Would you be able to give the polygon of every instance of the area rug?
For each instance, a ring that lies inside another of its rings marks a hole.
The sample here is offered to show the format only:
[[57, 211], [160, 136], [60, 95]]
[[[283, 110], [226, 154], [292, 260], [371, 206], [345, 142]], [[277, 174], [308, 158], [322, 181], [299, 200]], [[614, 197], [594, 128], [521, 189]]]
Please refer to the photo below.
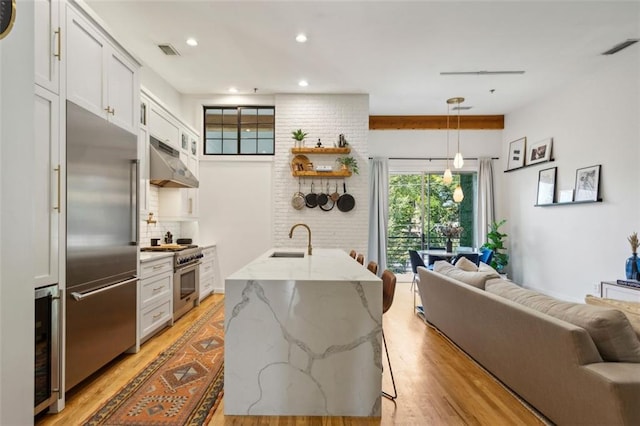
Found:
[[223, 344], [224, 328], [224, 302], [221, 301], [207, 311], [169, 348], [162, 353], [106, 403], [94, 413], [83, 424], [87, 426], [99, 425], [154, 426], [206, 425], [222, 398], [224, 381], [223, 374], [224, 348]]

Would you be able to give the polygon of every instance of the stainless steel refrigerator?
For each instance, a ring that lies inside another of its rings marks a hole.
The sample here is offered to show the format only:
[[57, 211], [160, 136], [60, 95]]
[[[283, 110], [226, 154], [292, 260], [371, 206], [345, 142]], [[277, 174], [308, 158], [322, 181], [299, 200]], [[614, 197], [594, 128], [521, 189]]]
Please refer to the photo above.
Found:
[[136, 312], [138, 232], [138, 180], [137, 137], [67, 100], [67, 183], [66, 290], [65, 294], [66, 312], [66, 343], [65, 390], [71, 388], [119, 355], [136, 344]]

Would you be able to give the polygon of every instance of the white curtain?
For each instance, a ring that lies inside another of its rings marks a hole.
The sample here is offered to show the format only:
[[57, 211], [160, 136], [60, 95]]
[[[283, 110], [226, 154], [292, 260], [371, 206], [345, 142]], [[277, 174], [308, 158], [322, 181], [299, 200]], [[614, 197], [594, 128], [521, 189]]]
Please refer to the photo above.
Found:
[[388, 202], [388, 182], [389, 178], [388, 165], [388, 160], [385, 158], [374, 158], [369, 161], [370, 178], [369, 183], [370, 204], [369, 207], [369, 229], [368, 252], [367, 259], [378, 262], [378, 275], [381, 275], [387, 266], [386, 256], [387, 244]]
[[478, 164], [477, 181], [478, 182], [477, 189], [476, 229], [476, 237], [475, 246], [479, 247], [486, 242], [489, 224], [494, 222], [494, 197], [492, 160], [489, 158], [479, 158]]

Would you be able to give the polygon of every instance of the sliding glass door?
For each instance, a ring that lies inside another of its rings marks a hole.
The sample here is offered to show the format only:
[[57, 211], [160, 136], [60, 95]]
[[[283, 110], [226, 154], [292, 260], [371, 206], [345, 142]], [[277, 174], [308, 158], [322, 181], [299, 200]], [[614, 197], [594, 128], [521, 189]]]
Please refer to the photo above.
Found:
[[[460, 239], [453, 240], [454, 249], [473, 246], [474, 226], [475, 173], [456, 174], [452, 183], [447, 186], [442, 180], [442, 173], [437, 174], [428, 172], [395, 174], [391, 172], [389, 179], [389, 211], [387, 261], [390, 269], [397, 273], [411, 272], [408, 250], [445, 249], [446, 238], [438, 232], [438, 225], [453, 223], [459, 223], [464, 229]], [[464, 200], [460, 203], [453, 202], [453, 191], [459, 182], [464, 192]]]

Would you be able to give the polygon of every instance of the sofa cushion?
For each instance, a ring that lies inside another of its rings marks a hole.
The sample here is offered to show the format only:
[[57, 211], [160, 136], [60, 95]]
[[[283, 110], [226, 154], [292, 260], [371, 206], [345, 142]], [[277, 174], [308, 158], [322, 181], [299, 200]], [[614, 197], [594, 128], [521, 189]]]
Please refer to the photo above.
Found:
[[640, 303], [636, 302], [624, 301], [612, 299], [596, 297], [588, 294], [585, 298], [585, 302], [588, 304], [598, 306], [613, 308], [620, 310], [626, 316], [639, 339], [640, 339]]
[[604, 360], [616, 362], [631, 362], [640, 363], [640, 343], [630, 323], [623, 313], [618, 310], [583, 304], [561, 301], [534, 291], [522, 288], [510, 282], [503, 280], [492, 280], [486, 284], [486, 291], [506, 298], [538, 311], [583, 328], [588, 332]]
[[436, 272], [447, 276], [451, 278], [480, 289], [484, 289], [486, 281], [491, 278], [499, 278], [498, 273], [488, 272], [472, 272], [463, 270], [445, 261], [438, 261], [434, 263], [434, 272]]
[[472, 272], [477, 272], [478, 270], [478, 266], [467, 258], [465, 257], [461, 257], [456, 261], [455, 265], [456, 267], [465, 271]]

